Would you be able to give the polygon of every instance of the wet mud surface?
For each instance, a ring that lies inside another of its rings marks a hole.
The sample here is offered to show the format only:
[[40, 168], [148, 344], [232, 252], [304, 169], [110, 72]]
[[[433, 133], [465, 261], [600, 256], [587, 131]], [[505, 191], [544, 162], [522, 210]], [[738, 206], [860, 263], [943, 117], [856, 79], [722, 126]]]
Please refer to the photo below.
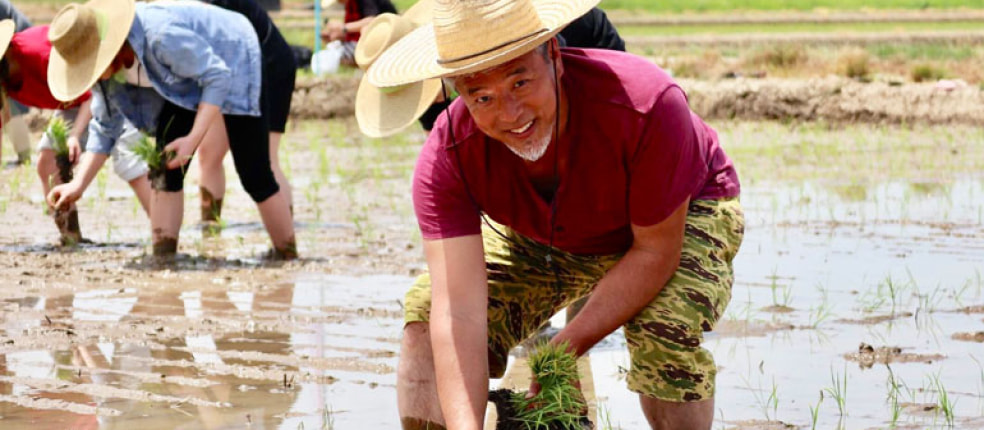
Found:
[[[386, 142], [361, 138], [350, 120], [293, 123], [279, 153], [293, 186], [298, 261], [265, 260], [270, 245], [257, 213], [227, 160], [228, 190], [215, 234], [203, 233], [195, 165], [185, 185], [185, 221], [174, 260], [153, 259], [149, 224], [125, 183], [104, 171], [78, 204], [82, 230], [91, 243], [62, 248], [52, 219], [44, 215], [40, 186], [31, 167], [0, 169], [0, 427], [7, 429], [70, 428], [331, 428], [393, 429], [397, 427], [395, 380], [405, 290], [424, 265], [408, 192], [412, 167], [424, 136], [414, 130]], [[742, 177], [747, 236], [735, 264], [736, 278], [728, 311], [704, 340], [718, 364], [715, 429], [811, 428], [811, 408], [817, 409], [817, 428], [888, 428], [897, 409], [897, 428], [943, 428], [948, 422], [945, 405], [948, 398], [954, 428], [984, 428], [984, 356], [976, 339], [984, 327], [984, 177], [984, 137], [977, 128], [830, 127], [737, 122], [715, 124]], [[623, 335], [617, 332], [592, 349], [584, 384], [597, 428], [645, 429], [637, 398], [624, 387], [629, 361]], [[844, 412], [833, 398], [838, 393], [846, 397]]]

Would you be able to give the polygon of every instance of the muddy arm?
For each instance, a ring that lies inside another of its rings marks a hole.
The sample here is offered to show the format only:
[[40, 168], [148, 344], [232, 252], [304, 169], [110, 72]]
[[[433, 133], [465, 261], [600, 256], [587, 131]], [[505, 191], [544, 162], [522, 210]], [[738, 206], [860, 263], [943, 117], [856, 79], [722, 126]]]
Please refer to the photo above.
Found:
[[482, 428], [488, 395], [487, 316], [487, 302], [488, 290], [481, 234], [453, 238], [424, 241], [424, 248], [432, 282], [432, 304], [430, 318], [430, 328], [438, 393], [448, 429], [478, 430]]

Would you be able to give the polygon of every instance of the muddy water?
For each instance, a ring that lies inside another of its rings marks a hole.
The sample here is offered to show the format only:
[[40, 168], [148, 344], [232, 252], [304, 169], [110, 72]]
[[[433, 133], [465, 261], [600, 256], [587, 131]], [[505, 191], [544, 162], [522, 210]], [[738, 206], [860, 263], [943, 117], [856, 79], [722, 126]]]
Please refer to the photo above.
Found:
[[253, 428], [295, 428], [303, 422], [307, 428], [320, 428], [326, 418], [342, 428], [385, 428], [392, 417], [393, 380], [400, 323], [398, 297], [408, 281], [399, 277], [354, 278], [313, 275], [300, 277], [293, 283], [268, 285], [256, 291], [224, 291], [206, 286], [145, 291], [129, 288], [113, 290], [94, 289], [77, 294], [51, 297], [27, 296], [3, 300], [5, 313], [0, 382], [0, 410], [5, 428], [65, 428], [96, 422], [100, 428], [236, 428], [252, 423]]
[[[148, 225], [123, 184], [114, 178], [98, 180], [79, 207], [83, 234], [96, 242], [73, 250], [57, 248], [54, 223], [40, 215], [39, 187], [28, 168], [0, 170], [0, 428], [261, 428], [270, 429], [325, 428], [396, 429], [395, 379], [403, 292], [422, 263], [406, 190], [419, 135], [383, 143], [352, 138], [351, 123], [300, 124], [288, 134], [281, 157], [295, 187], [295, 210], [301, 260], [288, 263], [266, 262], [260, 257], [268, 242], [254, 209], [231, 173], [219, 235], [204, 234], [199, 226], [194, 167], [187, 187], [186, 218], [177, 261], [162, 263], [149, 258]], [[811, 429], [811, 408], [818, 409], [816, 428], [888, 428], [894, 419], [900, 428], [942, 428], [947, 422], [942, 392], [953, 406], [955, 428], [984, 428], [984, 380], [982, 338], [984, 316], [984, 181], [972, 164], [955, 164], [953, 171], [920, 163], [929, 132], [854, 130], [903, 148], [911, 140], [913, 150], [887, 159], [825, 153], [855, 167], [846, 171], [793, 172], [774, 153], [752, 154], [744, 144], [771, 140], [769, 126], [734, 124], [721, 130], [743, 172], [747, 234], [738, 260], [732, 302], [723, 321], [705, 340], [720, 364], [715, 428], [780, 428], [780, 422]], [[591, 352], [589, 364], [600, 423], [623, 429], [646, 428], [635, 398], [625, 389], [624, 372], [629, 366], [622, 336], [616, 332]], [[963, 160], [980, 160], [980, 133], [957, 130], [955, 152]], [[884, 175], [880, 164], [913, 166], [909, 175]], [[836, 381], [847, 381], [843, 414], [837, 403]], [[796, 136], [827, 135], [842, 141], [836, 131], [798, 131]], [[898, 388], [890, 392], [889, 374]]]

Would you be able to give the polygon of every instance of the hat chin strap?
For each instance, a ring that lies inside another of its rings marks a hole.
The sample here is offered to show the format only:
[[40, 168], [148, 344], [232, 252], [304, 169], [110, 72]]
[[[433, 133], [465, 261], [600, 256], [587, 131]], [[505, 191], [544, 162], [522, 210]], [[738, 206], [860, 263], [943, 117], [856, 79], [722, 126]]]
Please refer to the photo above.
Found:
[[457, 57], [446, 59], [438, 58], [437, 63], [441, 65], [445, 65], [467, 60], [488, 54], [512, 44], [520, 42], [524, 40], [532, 38], [548, 31], [545, 27], [531, 33], [512, 40], [510, 40], [482, 51]]

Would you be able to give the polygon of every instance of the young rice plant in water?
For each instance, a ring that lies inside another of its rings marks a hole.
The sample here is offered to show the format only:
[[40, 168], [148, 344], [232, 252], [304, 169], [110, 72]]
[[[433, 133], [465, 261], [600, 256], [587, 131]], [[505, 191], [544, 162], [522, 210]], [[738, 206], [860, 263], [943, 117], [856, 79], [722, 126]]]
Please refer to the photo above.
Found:
[[47, 132], [57, 157], [68, 157], [69, 151], [67, 144], [67, 140], [69, 133], [69, 125], [65, 122], [63, 118], [56, 116], [50, 120]]
[[156, 147], [156, 143], [146, 135], [142, 135], [133, 149], [133, 151], [138, 157], [146, 162], [149, 169], [154, 170], [160, 170], [163, 163], [163, 157]]
[[582, 429], [582, 419], [587, 406], [578, 386], [578, 374], [576, 357], [568, 351], [568, 342], [558, 344], [541, 344], [527, 359], [531, 371], [541, 388], [540, 392], [528, 400], [524, 392], [512, 393], [512, 402], [515, 408], [514, 421], [524, 424], [527, 429], [536, 430], [559, 429]]

